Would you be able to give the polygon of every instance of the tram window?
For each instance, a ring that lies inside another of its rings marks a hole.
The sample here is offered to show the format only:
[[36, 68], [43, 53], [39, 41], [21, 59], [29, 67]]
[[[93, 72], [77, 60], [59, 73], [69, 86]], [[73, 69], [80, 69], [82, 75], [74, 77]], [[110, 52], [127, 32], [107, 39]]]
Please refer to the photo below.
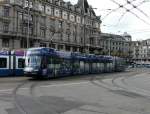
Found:
[[47, 58], [48, 60], [47, 64], [48, 62], [48, 68], [52, 69], [53, 67], [54, 69], [53, 60], [54, 62], [53, 58], [49, 57]]
[[48, 58], [45, 56], [43, 56], [42, 61], [42, 68], [45, 68], [43, 69], [47, 68], [48, 64]]
[[0, 68], [7, 68], [7, 58], [0, 58]]
[[80, 68], [79, 67], [79, 61], [75, 61], [72, 66], [74, 69]]
[[21, 58], [19, 58], [18, 61], [18, 68], [24, 68], [25, 66], [25, 60]]
[[84, 62], [82, 61], [80, 61], [80, 68], [83, 69], [84, 67]]

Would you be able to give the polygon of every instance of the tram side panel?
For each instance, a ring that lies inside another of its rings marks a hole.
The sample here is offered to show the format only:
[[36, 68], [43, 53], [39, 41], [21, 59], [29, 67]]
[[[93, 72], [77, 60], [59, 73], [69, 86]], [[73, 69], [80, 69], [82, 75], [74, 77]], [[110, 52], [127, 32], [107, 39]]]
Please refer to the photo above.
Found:
[[16, 62], [15, 66], [15, 70], [14, 70], [15, 72], [15, 76], [23, 76], [24, 74], [23, 70], [25, 66], [25, 58], [24, 60], [23, 56], [16, 56], [15, 59], [15, 64]]
[[79, 75], [80, 73], [80, 61], [78, 60], [73, 60], [72, 63], [72, 74], [75, 75]]
[[124, 59], [116, 57], [115, 60], [115, 70], [116, 72], [120, 72], [125, 71], [126, 66], [125, 61]]
[[85, 64], [85, 73], [83, 74], [90, 74], [90, 63], [86, 61], [84, 62]]
[[0, 56], [0, 76], [11, 76], [13, 74], [11, 68], [11, 60], [10, 56], [6, 55], [2, 56]]

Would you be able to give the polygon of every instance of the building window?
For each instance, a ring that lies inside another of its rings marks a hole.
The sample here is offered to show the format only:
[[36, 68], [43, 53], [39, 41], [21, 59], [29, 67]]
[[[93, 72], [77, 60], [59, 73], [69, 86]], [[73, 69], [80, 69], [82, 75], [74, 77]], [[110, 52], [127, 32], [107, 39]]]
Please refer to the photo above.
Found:
[[8, 49], [9, 45], [9, 40], [7, 39], [2, 39], [2, 47], [7, 47]]
[[58, 45], [58, 50], [63, 50], [63, 45]]
[[21, 42], [21, 48], [26, 48], [27, 46], [27, 39], [21, 39], [20, 44]]
[[31, 26], [29, 29], [29, 34], [32, 35], [33, 35], [33, 28]]
[[41, 37], [45, 37], [45, 29], [41, 29], [40, 31], [40, 35]]
[[58, 17], [60, 16], [60, 11], [57, 9], [55, 9], [55, 16]]
[[50, 19], [50, 27], [53, 26], [55, 26], [55, 20], [54, 19]]
[[52, 0], [48, 0], [48, 2], [52, 3]]
[[59, 29], [62, 29], [63, 24], [62, 21], [59, 21], [58, 26]]
[[6, 34], [9, 30], [9, 23], [8, 22], [4, 22], [3, 25], [3, 30]]
[[74, 42], [77, 42], [77, 26], [75, 24], [73, 32], [74, 39]]
[[4, 16], [7, 17], [9, 16], [9, 7], [4, 6]]
[[66, 51], [70, 51], [70, 46], [66, 46]]
[[44, 25], [45, 25], [45, 17], [41, 17], [41, 24]]
[[[32, 21], [33, 21], [33, 15], [29, 15], [25, 13], [23, 16], [25, 21], [26, 20], [29, 21], [27, 20]], [[20, 15], [21, 15], [21, 14], [20, 13]]]
[[51, 44], [50, 42], [49, 47], [54, 48], [57, 46], [55, 44]]
[[27, 35], [28, 30], [26, 26], [24, 26], [23, 29], [23, 34]]
[[83, 38], [81, 36], [81, 45], [83, 42]]
[[40, 43], [40, 47], [46, 47], [46, 43]]
[[90, 38], [90, 44], [94, 44], [94, 39], [92, 38]]

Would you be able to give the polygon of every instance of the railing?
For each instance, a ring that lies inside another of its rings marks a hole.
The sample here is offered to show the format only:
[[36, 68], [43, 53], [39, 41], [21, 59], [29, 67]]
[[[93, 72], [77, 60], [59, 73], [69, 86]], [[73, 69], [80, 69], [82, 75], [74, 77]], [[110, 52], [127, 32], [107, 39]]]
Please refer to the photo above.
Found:
[[100, 35], [96, 33], [90, 35], [91, 38], [95, 38], [100, 37]]
[[0, 0], [0, 4], [9, 4], [11, 0]]

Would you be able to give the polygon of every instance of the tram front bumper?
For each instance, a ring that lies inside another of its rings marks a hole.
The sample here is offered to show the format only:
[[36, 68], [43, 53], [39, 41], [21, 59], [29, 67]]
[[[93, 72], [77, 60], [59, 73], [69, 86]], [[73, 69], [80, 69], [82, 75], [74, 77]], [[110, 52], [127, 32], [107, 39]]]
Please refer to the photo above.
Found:
[[39, 75], [39, 70], [38, 69], [30, 68], [25, 68], [24, 71], [24, 75], [31, 77], [31, 76], [35, 75]]

